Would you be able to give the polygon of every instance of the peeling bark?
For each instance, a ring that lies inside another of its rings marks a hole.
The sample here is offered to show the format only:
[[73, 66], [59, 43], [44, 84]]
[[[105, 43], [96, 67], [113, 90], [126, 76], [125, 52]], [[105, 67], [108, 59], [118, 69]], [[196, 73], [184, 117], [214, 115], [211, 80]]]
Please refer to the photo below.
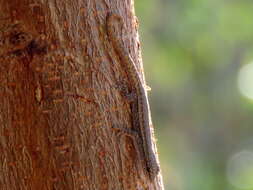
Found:
[[138, 151], [131, 139], [114, 130], [111, 126], [116, 125], [131, 128], [131, 111], [129, 105], [119, 92], [118, 83], [127, 84], [125, 74], [119, 63], [119, 59], [113, 50], [112, 45], [107, 38], [106, 27], [106, 17], [109, 12], [113, 11], [122, 16], [125, 24], [124, 34], [122, 39], [141, 72], [141, 62], [136, 20], [134, 14], [132, 1], [108, 0], [73, 0], [69, 1], [51, 0], [0, 0], [0, 152], [0, 189], [6, 190], [35, 189], [39, 190], [66, 189], [85, 189], [100, 190], [117, 189], [141, 189], [158, 190], [162, 189], [161, 175], [151, 182], [143, 170], [143, 165], [138, 155]]

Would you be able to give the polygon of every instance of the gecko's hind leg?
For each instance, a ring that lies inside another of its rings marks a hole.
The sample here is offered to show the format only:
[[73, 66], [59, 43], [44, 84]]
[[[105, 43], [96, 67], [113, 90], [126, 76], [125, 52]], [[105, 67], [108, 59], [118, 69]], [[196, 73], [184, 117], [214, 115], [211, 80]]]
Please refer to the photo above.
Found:
[[[131, 140], [133, 148], [134, 148], [134, 152], [133, 156], [136, 157], [137, 157], [137, 159], [141, 161], [142, 168], [146, 168], [145, 170], [142, 170], [146, 173], [144, 174], [148, 174], [147, 171], [147, 166], [145, 161], [145, 157], [144, 150], [142, 150], [142, 143], [139, 135], [138, 132], [130, 129], [119, 127], [114, 125], [112, 128], [114, 130], [119, 134], [116, 135], [120, 138], [120, 142], [122, 142], [123, 137], [127, 137]], [[126, 149], [129, 152], [131, 152], [131, 147], [127, 146]], [[137, 165], [138, 169], [140, 167], [138, 163]], [[125, 141], [124, 142], [125, 144]]]

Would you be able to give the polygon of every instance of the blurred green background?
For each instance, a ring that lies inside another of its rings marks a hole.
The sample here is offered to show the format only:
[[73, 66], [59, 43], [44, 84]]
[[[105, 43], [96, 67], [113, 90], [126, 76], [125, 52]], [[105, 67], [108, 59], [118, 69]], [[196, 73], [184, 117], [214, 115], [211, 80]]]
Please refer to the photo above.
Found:
[[164, 183], [166, 190], [230, 190], [253, 189], [253, 65], [253, 0], [135, 0], [135, 8], [140, 24], [139, 30], [142, 44], [142, 52], [147, 83], [153, 89], [149, 94], [152, 113], [152, 117], [155, 129]]

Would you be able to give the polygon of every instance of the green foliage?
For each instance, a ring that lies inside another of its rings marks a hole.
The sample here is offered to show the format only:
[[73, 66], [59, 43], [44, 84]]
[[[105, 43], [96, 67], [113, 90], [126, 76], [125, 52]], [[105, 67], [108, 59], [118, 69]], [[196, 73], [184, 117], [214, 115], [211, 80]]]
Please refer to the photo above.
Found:
[[[147, 0], [136, 0], [135, 5], [140, 24], [140, 33], [142, 45], [145, 72], [148, 84], [152, 89], [150, 96], [153, 120], [157, 137], [164, 178], [166, 189], [171, 190], [225, 189], [238, 190], [243, 189], [229, 178], [227, 164], [233, 155], [245, 149], [253, 152], [253, 141], [250, 141], [253, 133], [253, 101], [241, 95], [238, 89], [237, 82], [238, 72], [243, 65], [253, 62], [253, 2], [249, 0], [159, 0], [155, 1]], [[252, 172], [245, 176], [245, 181], [253, 180]], [[240, 173], [236, 174], [239, 179]]]

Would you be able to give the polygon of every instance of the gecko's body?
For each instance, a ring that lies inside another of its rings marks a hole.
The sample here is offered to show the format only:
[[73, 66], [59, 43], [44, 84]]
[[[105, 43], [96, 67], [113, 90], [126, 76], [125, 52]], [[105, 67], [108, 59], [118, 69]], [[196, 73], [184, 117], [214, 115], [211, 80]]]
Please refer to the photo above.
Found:
[[119, 36], [119, 33], [116, 26], [123, 26], [122, 19], [120, 16], [114, 14], [110, 14], [107, 19], [107, 31], [109, 39], [112, 44], [114, 49], [119, 57], [122, 66], [125, 70], [129, 81], [137, 97], [134, 101], [134, 105], [136, 106], [136, 110], [132, 110], [135, 122], [133, 122], [133, 126], [135, 130], [141, 134], [141, 140], [145, 158], [146, 168], [151, 178], [154, 178], [158, 174], [159, 170], [159, 165], [154, 151], [152, 148], [152, 134], [151, 129], [149, 123], [149, 108], [147, 100], [146, 91], [134, 62], [124, 46], [122, 40]]

